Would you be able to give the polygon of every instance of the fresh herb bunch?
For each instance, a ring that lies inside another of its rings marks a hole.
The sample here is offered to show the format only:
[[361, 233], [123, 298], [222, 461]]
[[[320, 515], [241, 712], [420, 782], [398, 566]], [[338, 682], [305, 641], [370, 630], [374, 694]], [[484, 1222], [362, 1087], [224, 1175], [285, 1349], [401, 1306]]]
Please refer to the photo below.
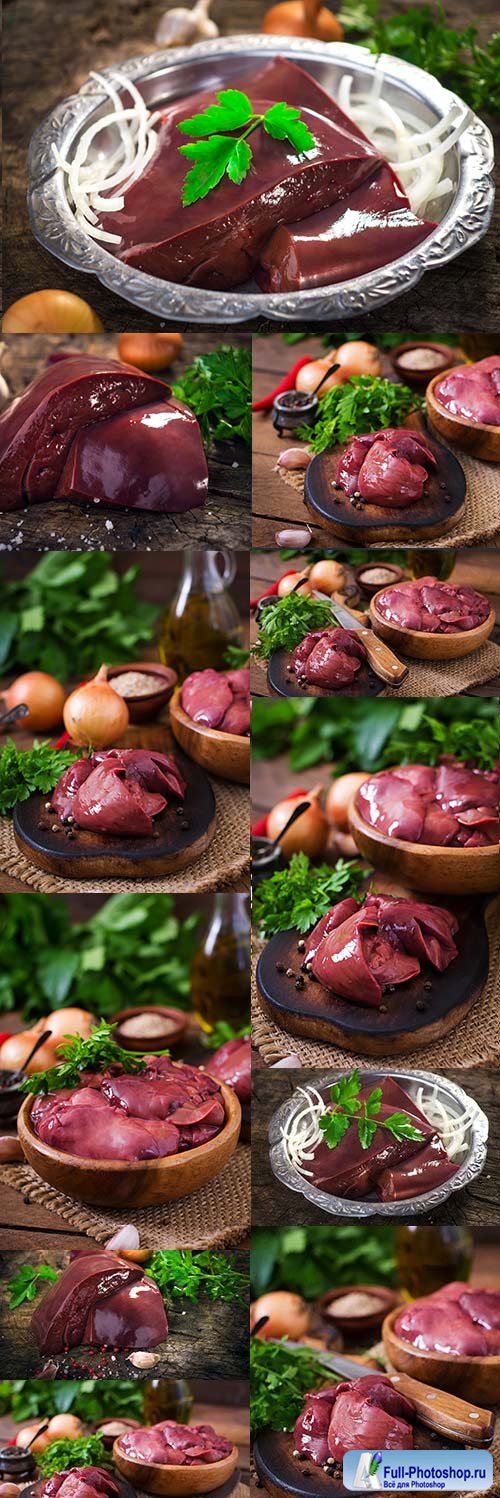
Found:
[[374, 1088], [365, 1101], [360, 1099], [361, 1083], [359, 1069], [355, 1070], [330, 1087], [330, 1095], [333, 1105], [317, 1120], [328, 1147], [333, 1150], [339, 1145], [353, 1122], [357, 1124], [359, 1142], [363, 1151], [369, 1148], [378, 1129], [386, 1129], [397, 1142], [406, 1139], [422, 1142], [423, 1133], [412, 1124], [409, 1115], [398, 1110], [381, 1121], [379, 1117], [383, 1093], [380, 1087]]
[[[121, 1072], [131, 1074], [144, 1070], [147, 1065], [147, 1056], [123, 1050], [114, 1039], [113, 1032], [116, 1026], [101, 1020], [86, 1040], [78, 1035], [63, 1040], [56, 1048], [61, 1060], [53, 1067], [27, 1077], [21, 1085], [24, 1092], [42, 1095], [62, 1089], [76, 1087], [80, 1084], [82, 1071], [103, 1072], [112, 1065], [118, 1067]], [[169, 1055], [168, 1051], [157, 1051], [158, 1055]]]
[[189, 405], [198, 419], [205, 448], [210, 449], [216, 442], [234, 442], [237, 438], [251, 446], [251, 412], [252, 376], [250, 351], [245, 347], [222, 344], [211, 352], [198, 355], [173, 386], [173, 395]]
[[148, 1277], [154, 1279], [166, 1300], [185, 1298], [196, 1303], [202, 1295], [213, 1301], [228, 1303], [237, 1301], [248, 1294], [248, 1279], [234, 1267], [234, 1257], [209, 1251], [194, 1252], [190, 1250], [159, 1250], [153, 1256], [146, 1270]]
[[111, 1454], [98, 1434], [67, 1439], [60, 1439], [52, 1441], [45, 1449], [37, 1454], [37, 1463], [43, 1476], [47, 1477], [54, 1473], [64, 1471], [73, 1467], [84, 1467], [89, 1466], [112, 1469], [113, 1465]]
[[131, 567], [121, 576], [115, 571], [113, 554], [104, 552], [59, 552], [46, 553], [26, 576], [16, 581], [2, 580], [0, 618], [0, 670], [5, 674], [36, 667], [64, 682], [78, 670], [79, 679], [94, 675], [104, 660], [118, 663], [137, 658], [143, 646], [151, 644], [159, 609], [154, 605], [137, 597], [136, 583], [141, 571], [138, 566]]
[[45, 1381], [35, 1380], [0, 1381], [0, 1415], [9, 1414], [17, 1423], [25, 1423], [39, 1416], [51, 1417], [56, 1414], [71, 1412], [86, 1423], [116, 1416], [137, 1418], [142, 1422], [144, 1403], [143, 1385], [126, 1380]]
[[383, 52], [398, 56], [424, 69], [438, 78], [442, 83], [458, 92], [472, 108], [496, 114], [500, 113], [500, 32], [493, 32], [484, 47], [478, 44], [478, 27], [472, 23], [460, 31], [449, 25], [442, 4], [413, 5], [403, 12], [384, 18], [380, 13], [379, 0], [344, 0], [338, 16], [348, 40], [363, 37], [364, 44], [374, 53]]
[[267, 660], [275, 650], [283, 648], [289, 651], [299, 645], [309, 631], [326, 627], [335, 623], [330, 606], [319, 600], [297, 593], [291, 593], [263, 608], [259, 620], [259, 637], [255, 649], [257, 655]]
[[424, 400], [407, 387], [376, 376], [361, 375], [354, 376], [343, 385], [334, 387], [326, 392], [321, 401], [317, 420], [312, 431], [310, 426], [297, 429], [297, 437], [307, 442], [312, 454], [319, 454], [336, 444], [345, 442], [354, 436], [379, 429], [400, 426], [410, 413], [424, 409]]
[[355, 896], [367, 873], [357, 861], [339, 859], [333, 867], [324, 863], [315, 866], [303, 851], [293, 855], [287, 868], [282, 871], [277, 871], [257, 885], [254, 895], [253, 909], [256, 926], [263, 935], [270, 936], [278, 932], [296, 929], [302, 936], [309, 931], [340, 897]]
[[11, 1309], [15, 1309], [26, 1301], [31, 1302], [35, 1299], [43, 1284], [57, 1281], [59, 1277], [57, 1272], [51, 1266], [44, 1264], [36, 1266], [25, 1264], [19, 1268], [9, 1281], [7, 1287], [9, 1294], [9, 1305]]
[[266, 134], [276, 140], [289, 142], [299, 156], [315, 148], [315, 139], [300, 115], [300, 111], [284, 102], [276, 102], [262, 114], [255, 113], [251, 101], [243, 91], [227, 88], [217, 94], [217, 103], [209, 106], [201, 113], [179, 123], [177, 127], [181, 133], [192, 138], [192, 143], [179, 147], [180, 153], [195, 164], [188, 171], [183, 185], [182, 204], [188, 206], [206, 197], [226, 175], [233, 184], [238, 185], [245, 179], [252, 165], [252, 150], [248, 140], [256, 129], [262, 128]]
[[248, 1036], [250, 1032], [250, 1020], [239, 1028], [233, 1027], [228, 1021], [218, 1021], [214, 1026], [213, 1030], [203, 1036], [203, 1043], [206, 1049], [215, 1050], [229, 1041], [236, 1039], [242, 1039]]
[[334, 1285], [343, 1286], [355, 1283], [393, 1284], [395, 1280], [394, 1229], [387, 1227], [371, 1227], [367, 1224], [343, 1224], [336, 1227], [334, 1232], [328, 1227], [255, 1228], [252, 1233], [251, 1260], [251, 1292], [254, 1299], [268, 1290], [283, 1289], [302, 1295], [306, 1300], [315, 1300]]
[[249, 650], [234, 644], [229, 644], [226, 649], [224, 657], [224, 665], [231, 670], [235, 670], [246, 667], [249, 661]]
[[252, 716], [252, 753], [255, 758], [269, 758], [287, 752], [292, 770], [299, 773], [320, 763], [332, 763], [336, 776], [352, 770], [377, 771], [398, 762], [436, 764], [443, 754], [452, 754], [463, 761], [487, 769], [492, 769], [500, 756], [500, 720], [498, 699], [448, 698], [417, 701], [405, 704], [383, 699], [332, 702], [318, 699], [284, 700], [271, 704], [262, 699], [254, 700]]
[[26, 800], [35, 792], [49, 793], [53, 790], [62, 774], [75, 761], [75, 751], [53, 749], [48, 741], [42, 743], [35, 740], [31, 750], [19, 750], [12, 739], [8, 739], [0, 752], [0, 815], [5, 816], [18, 804]]
[[194, 912], [181, 919], [176, 913], [172, 896], [124, 894], [111, 897], [86, 921], [72, 925], [65, 899], [37, 894], [0, 896], [0, 1010], [22, 1009], [24, 1019], [33, 1021], [68, 1004], [93, 1011], [98, 986], [100, 1014], [106, 1019], [116, 1013], [126, 1001], [148, 1005], [173, 1003], [185, 1009], [190, 1003], [190, 971], [200, 916]]
[[293, 1349], [288, 1348], [285, 1341], [273, 1342], [252, 1338], [250, 1344], [250, 1419], [252, 1436], [256, 1436], [260, 1430], [291, 1431], [301, 1411], [305, 1395], [325, 1383], [335, 1381], [335, 1376], [328, 1372], [309, 1348]]

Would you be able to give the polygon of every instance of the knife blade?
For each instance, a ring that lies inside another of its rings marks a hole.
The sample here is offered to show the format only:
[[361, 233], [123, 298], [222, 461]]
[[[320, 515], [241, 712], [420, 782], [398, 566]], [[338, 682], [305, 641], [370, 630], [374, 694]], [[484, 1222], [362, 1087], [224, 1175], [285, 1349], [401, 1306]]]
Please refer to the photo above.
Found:
[[374, 632], [371, 628], [363, 624], [346, 606], [339, 604], [329, 596], [317, 590], [312, 590], [312, 596], [328, 604], [335, 618], [344, 628], [357, 631], [365, 647], [370, 664], [377, 675], [391, 686], [398, 687], [407, 677], [409, 668], [403, 664], [389, 648]]
[[[404, 1373], [394, 1372], [386, 1375], [397, 1390], [413, 1404], [418, 1418], [421, 1423], [441, 1434], [477, 1445], [488, 1444], [494, 1435], [494, 1413], [438, 1388], [426, 1385]], [[374, 1375], [378, 1371], [341, 1354], [324, 1352], [311, 1348], [311, 1352], [325, 1369], [351, 1379]], [[286, 1346], [292, 1349], [303, 1348], [305, 1344], [287, 1339]]]

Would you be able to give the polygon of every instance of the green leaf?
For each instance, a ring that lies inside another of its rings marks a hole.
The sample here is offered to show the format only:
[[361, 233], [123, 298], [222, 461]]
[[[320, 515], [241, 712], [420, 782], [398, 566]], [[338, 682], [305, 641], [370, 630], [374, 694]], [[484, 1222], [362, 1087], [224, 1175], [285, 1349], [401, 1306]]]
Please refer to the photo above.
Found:
[[54, 1009], [63, 1005], [70, 991], [76, 973], [79, 967], [79, 952], [67, 949], [56, 949], [46, 948], [37, 953], [36, 968], [42, 991]]
[[419, 1141], [423, 1141], [424, 1137], [421, 1131], [412, 1125], [407, 1115], [402, 1112], [395, 1112], [383, 1121], [383, 1127], [387, 1129], [397, 1140], [402, 1140], [406, 1139]]
[[205, 111], [179, 123], [177, 127], [181, 133], [198, 138], [212, 135], [224, 130], [230, 131], [246, 125], [253, 119], [253, 108], [250, 100], [244, 92], [232, 89], [222, 90], [217, 95], [217, 103], [209, 106]]
[[368, 1116], [372, 1116], [378, 1114], [380, 1110], [383, 1095], [381, 1087], [377, 1087], [372, 1090], [364, 1105]]
[[60, 1276], [51, 1266], [43, 1264], [36, 1266], [25, 1263], [8, 1282], [9, 1304], [11, 1309], [17, 1308], [26, 1301], [33, 1302], [43, 1283], [56, 1282]]
[[365, 1150], [369, 1148], [377, 1130], [377, 1124], [366, 1117], [359, 1117], [357, 1121], [358, 1129], [358, 1136], [362, 1149]]
[[227, 175], [234, 184], [240, 184], [245, 178], [249, 170], [252, 159], [252, 153], [247, 141], [240, 139], [235, 143], [232, 151], [227, 163], [226, 169]]
[[318, 1120], [319, 1126], [324, 1136], [324, 1140], [328, 1147], [333, 1149], [340, 1143], [346, 1134], [351, 1124], [351, 1119], [340, 1112], [328, 1110], [324, 1115], [320, 1116]]
[[231, 137], [213, 136], [210, 139], [189, 144], [180, 148], [180, 152], [196, 163], [187, 174], [184, 182], [182, 200], [183, 206], [187, 206], [205, 197], [221, 181], [236, 144]]
[[359, 1095], [361, 1084], [359, 1069], [355, 1069], [351, 1074], [340, 1079], [338, 1083], [333, 1085], [330, 1090], [331, 1099], [344, 1108], [349, 1110], [357, 1107], [359, 1100]]
[[11, 646], [16, 634], [18, 619], [16, 613], [5, 610], [0, 610], [0, 666], [3, 666], [9, 655]]
[[314, 149], [316, 142], [314, 137], [305, 122], [301, 119], [299, 110], [283, 103], [275, 103], [265, 114], [262, 121], [264, 130], [274, 139], [287, 140], [293, 145], [298, 154], [304, 154]]

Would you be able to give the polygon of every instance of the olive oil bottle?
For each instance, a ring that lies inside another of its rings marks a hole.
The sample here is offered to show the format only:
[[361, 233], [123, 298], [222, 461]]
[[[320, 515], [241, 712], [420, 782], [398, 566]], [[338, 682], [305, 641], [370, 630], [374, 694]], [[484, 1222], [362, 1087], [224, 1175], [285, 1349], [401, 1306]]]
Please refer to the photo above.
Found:
[[158, 643], [160, 660], [174, 669], [181, 681], [193, 671], [208, 668], [219, 670], [227, 667], [226, 653], [229, 645], [241, 646], [243, 642], [243, 630], [238, 610], [228, 590], [235, 576], [236, 564], [233, 556], [226, 552], [187, 550], [184, 555], [182, 575], [177, 591], [160, 624]]
[[469, 1231], [462, 1227], [446, 1226], [437, 1228], [406, 1225], [396, 1229], [395, 1243], [398, 1283], [407, 1297], [412, 1299], [430, 1294], [451, 1281], [468, 1280], [473, 1260], [473, 1240]]
[[191, 993], [193, 1010], [204, 1030], [209, 1033], [219, 1021], [227, 1021], [235, 1028], [240, 1028], [249, 1018], [250, 996], [250, 931], [248, 897], [242, 894], [216, 894], [213, 899], [211, 914], [201, 943], [194, 957], [191, 972]]
[[145, 1383], [144, 1402], [144, 1421], [148, 1426], [166, 1420], [173, 1420], [183, 1424], [188, 1424], [194, 1400], [188, 1382], [183, 1379], [154, 1379]]

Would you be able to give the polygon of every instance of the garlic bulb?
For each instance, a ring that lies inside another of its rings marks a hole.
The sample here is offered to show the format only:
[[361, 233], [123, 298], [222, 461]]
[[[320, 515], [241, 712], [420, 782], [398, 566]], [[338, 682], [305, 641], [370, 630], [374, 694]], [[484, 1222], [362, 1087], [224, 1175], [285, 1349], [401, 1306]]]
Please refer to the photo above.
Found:
[[190, 45], [198, 41], [218, 37], [219, 29], [213, 20], [209, 16], [212, 0], [196, 0], [195, 5], [190, 9], [182, 7], [177, 7], [168, 11], [162, 16], [155, 33], [155, 40], [158, 45], [168, 48], [183, 45]]

